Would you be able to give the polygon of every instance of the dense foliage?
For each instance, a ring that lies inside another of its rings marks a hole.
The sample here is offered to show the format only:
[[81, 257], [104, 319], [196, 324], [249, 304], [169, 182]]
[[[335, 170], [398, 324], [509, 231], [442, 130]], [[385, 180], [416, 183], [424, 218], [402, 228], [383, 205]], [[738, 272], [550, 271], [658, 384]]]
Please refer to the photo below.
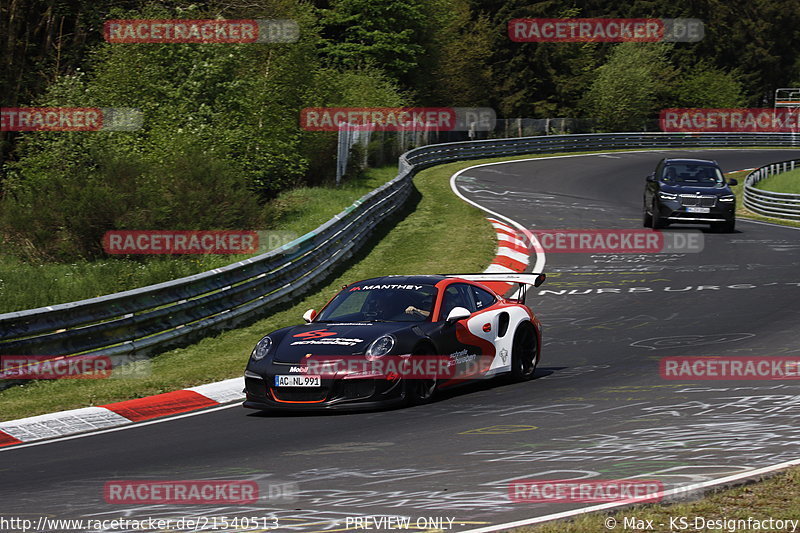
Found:
[[[297, 125], [300, 109], [315, 106], [491, 106], [502, 117], [590, 117], [599, 131], [644, 130], [662, 107], [770, 106], [774, 88], [800, 85], [800, 8], [795, 0], [638, 0], [612, 9], [599, 0], [572, 1], [472, 0], [237, 0], [195, 2], [187, 0], [32, 0], [4, 2], [0, 8], [0, 33], [7, 37], [0, 86], [3, 107], [26, 105], [136, 107], [145, 114], [144, 128], [135, 132], [47, 133], [3, 134], [3, 167], [0, 176], [0, 246], [26, 258], [66, 260], [99, 255], [100, 236], [109, 229], [161, 229], [265, 228], [270, 226], [269, 199], [282, 189], [328, 182], [334, 170], [336, 133], [303, 132]], [[301, 25], [300, 41], [289, 44], [109, 44], [102, 40], [102, 21], [113, 18], [291, 18]], [[696, 43], [514, 43], [507, 36], [508, 19], [522, 17], [693, 17], [705, 22], [705, 39]]]

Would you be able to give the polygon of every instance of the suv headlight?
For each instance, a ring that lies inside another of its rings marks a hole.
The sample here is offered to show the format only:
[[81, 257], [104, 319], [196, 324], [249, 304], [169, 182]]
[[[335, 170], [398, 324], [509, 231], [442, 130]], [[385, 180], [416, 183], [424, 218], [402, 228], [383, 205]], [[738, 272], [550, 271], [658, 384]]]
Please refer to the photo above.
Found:
[[677, 198], [677, 194], [675, 194], [664, 192], [659, 192], [659, 197], [664, 200], [676, 200]]
[[384, 335], [372, 342], [366, 350], [366, 355], [369, 357], [379, 357], [388, 354], [394, 346], [395, 340], [391, 335]]
[[268, 353], [272, 345], [272, 341], [269, 337], [265, 337], [257, 343], [252, 352], [251, 357], [254, 361], [258, 361], [264, 358]]
[[719, 201], [724, 202], [731, 202], [735, 201], [735, 195], [728, 195], [724, 196], [720, 196], [719, 198]]

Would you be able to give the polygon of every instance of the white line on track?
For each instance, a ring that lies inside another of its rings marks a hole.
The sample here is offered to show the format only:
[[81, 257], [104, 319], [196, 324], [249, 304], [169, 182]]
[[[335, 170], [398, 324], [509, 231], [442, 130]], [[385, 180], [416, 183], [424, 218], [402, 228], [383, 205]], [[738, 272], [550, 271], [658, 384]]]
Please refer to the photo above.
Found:
[[800, 227], [783, 225], [781, 224], [764, 221], [760, 221], [747, 218], [738, 217], [736, 222], [747, 222], [761, 225], [765, 225], [773, 227], [785, 228], [795, 230], [800, 230]]
[[[488, 213], [497, 218], [507, 221], [530, 237], [536, 251], [537, 260], [532, 270], [539, 273], [545, 264], [545, 252], [533, 234], [517, 222], [505, 216], [490, 210], [467, 198], [457, 189], [455, 181], [463, 172], [480, 167], [510, 163], [534, 161], [561, 158], [596, 156], [608, 156], [608, 153], [595, 153], [546, 157], [535, 157], [475, 165], [456, 172], [450, 179], [451, 188], [456, 195], [466, 202]], [[606, 503], [527, 519], [468, 530], [462, 533], [490, 533], [508, 529], [568, 518], [588, 513], [607, 510], [634, 505], [642, 502], [628, 501]], [[659, 493], [662, 498], [666, 497], [728, 484], [733, 484], [750, 478], [754, 478], [794, 466], [800, 465], [800, 459], [790, 461], [721, 478], [687, 486], [680, 487]], [[737, 217], [739, 221], [798, 230], [800, 228], [772, 223], [740, 218]], [[628, 152], [613, 152], [617, 153], [642, 153], [642, 149]], [[662, 152], [668, 150], [654, 150], [651, 152]]]
[[[568, 518], [588, 513], [607, 510], [634, 505], [640, 503], [633, 500], [606, 503], [548, 515], [469, 530], [461, 533], [488, 533], [518, 527], [536, 524], [554, 520]], [[732, 484], [751, 478], [755, 478], [794, 466], [800, 465], [800, 459], [789, 461], [717, 479], [665, 491], [655, 494], [662, 498], [670, 496], [683, 494], [692, 491], [702, 490], [721, 485]]]
[[[460, 198], [467, 203], [476, 207], [498, 219], [503, 220], [519, 230], [528, 237], [535, 251], [536, 257], [536, 261], [532, 269], [535, 272], [541, 272], [545, 265], [546, 260], [544, 250], [539, 242], [534, 235], [521, 224], [511, 218], [488, 209], [469, 199], [461, 193], [456, 185], [456, 180], [462, 173], [477, 168], [499, 164], [501, 163], [486, 163], [468, 167], [457, 172], [451, 176], [450, 182], [451, 190]], [[515, 160], [516, 161], [526, 161], [529, 159]]]
[[[539, 242], [533, 234], [521, 224], [514, 220], [491, 210], [469, 199], [460, 192], [456, 185], [456, 181], [461, 174], [473, 169], [511, 163], [548, 160], [566, 158], [609, 156], [613, 156], [617, 154], [633, 154], [645, 152], [650, 153], [671, 151], [669, 150], [656, 149], [658, 150], [637, 150], [593, 153], [585, 154], [572, 154], [555, 156], [535, 157], [531, 157], [499, 162], [485, 163], [471, 166], [458, 171], [451, 177], [450, 182], [451, 190], [460, 198], [464, 201], [499, 219], [507, 221], [526, 235], [530, 241], [536, 252], [536, 261], [532, 269], [533, 272], [541, 272], [545, 265], [546, 261], [544, 250]], [[494, 194], [505, 195], [507, 191], [503, 193], [492, 193]]]

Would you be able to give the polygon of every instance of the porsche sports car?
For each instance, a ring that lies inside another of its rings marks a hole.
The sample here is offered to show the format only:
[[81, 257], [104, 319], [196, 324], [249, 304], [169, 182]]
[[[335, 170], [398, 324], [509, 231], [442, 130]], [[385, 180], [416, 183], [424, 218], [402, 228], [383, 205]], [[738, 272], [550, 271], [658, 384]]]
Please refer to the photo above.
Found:
[[[540, 359], [541, 326], [533, 312], [524, 303], [526, 286], [539, 286], [545, 280], [545, 274], [485, 274], [388, 276], [369, 279], [345, 286], [320, 312], [309, 310], [303, 316], [307, 324], [279, 329], [263, 337], [252, 350], [245, 372], [245, 407], [264, 410], [279, 409], [305, 410], [386, 406], [396, 403], [417, 404], [429, 402], [437, 390], [465, 383], [475, 379], [506, 375], [516, 380], [530, 380]], [[505, 298], [490, 288], [502, 282], [520, 284], [515, 298]]]

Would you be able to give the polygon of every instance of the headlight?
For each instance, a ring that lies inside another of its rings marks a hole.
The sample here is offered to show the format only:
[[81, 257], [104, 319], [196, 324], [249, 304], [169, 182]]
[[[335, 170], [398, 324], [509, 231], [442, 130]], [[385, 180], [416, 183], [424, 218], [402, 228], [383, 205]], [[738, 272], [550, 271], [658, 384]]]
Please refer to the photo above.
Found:
[[659, 192], [659, 197], [664, 200], [676, 200], [677, 198], [677, 194], [668, 193], [664, 192]]
[[395, 341], [393, 337], [389, 335], [384, 335], [371, 343], [366, 351], [366, 355], [374, 357], [382, 356], [388, 354], [392, 349], [394, 347]]
[[254, 361], [258, 361], [264, 358], [268, 353], [271, 347], [272, 343], [271, 339], [268, 336], [259, 341], [251, 353], [251, 357]]
[[735, 201], [735, 195], [726, 195], [728, 196], [723, 196], [719, 197], [719, 201], [724, 202], [731, 202]]

